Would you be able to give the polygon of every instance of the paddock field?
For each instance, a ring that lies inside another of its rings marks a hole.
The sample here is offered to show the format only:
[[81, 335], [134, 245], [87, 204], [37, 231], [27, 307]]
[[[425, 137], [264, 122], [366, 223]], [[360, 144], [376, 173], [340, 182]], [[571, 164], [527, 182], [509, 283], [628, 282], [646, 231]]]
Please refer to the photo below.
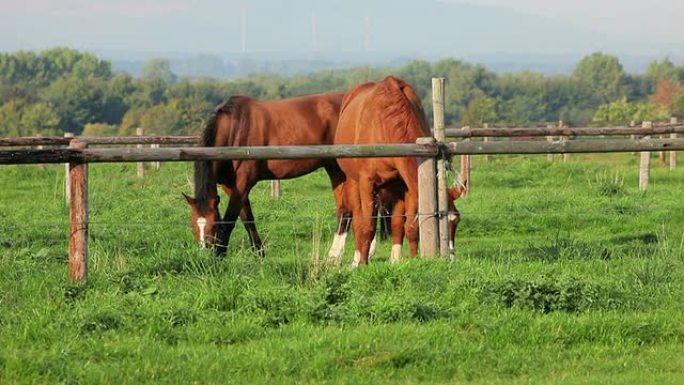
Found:
[[[378, 384], [442, 383], [504, 384], [684, 384], [684, 165], [674, 172], [654, 165], [649, 192], [637, 191], [637, 155], [574, 155], [571, 163], [548, 163], [545, 156], [497, 156], [488, 163], [475, 156], [470, 198], [456, 202], [463, 216], [457, 240], [458, 261], [412, 259], [397, 265], [388, 265], [389, 243], [380, 243], [379, 255], [368, 267], [350, 270], [352, 238], [348, 242], [344, 268], [328, 268], [323, 260], [334, 226], [334, 204], [324, 172], [282, 183], [282, 199], [272, 200], [268, 183], [260, 183], [252, 193], [253, 208], [268, 254], [263, 261], [249, 251], [246, 231], [237, 226], [227, 258], [219, 259], [195, 246], [189, 226], [189, 211], [180, 193], [190, 193], [191, 163], [167, 163], [138, 180], [134, 164], [99, 164], [90, 166], [90, 278], [85, 286], [67, 283], [68, 210], [63, 197], [64, 166], [2, 166], [0, 179], [0, 384], [73, 384], [96, 383], [140, 384], [339, 383]], [[313, 239], [320, 237], [320, 262], [316, 257]]]

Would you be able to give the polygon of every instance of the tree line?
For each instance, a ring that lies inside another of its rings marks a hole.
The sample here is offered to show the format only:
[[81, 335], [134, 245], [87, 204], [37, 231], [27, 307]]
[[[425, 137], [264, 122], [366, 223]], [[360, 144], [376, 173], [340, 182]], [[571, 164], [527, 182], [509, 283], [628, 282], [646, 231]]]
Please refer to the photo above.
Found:
[[89, 135], [129, 135], [142, 126], [148, 134], [197, 134], [212, 107], [230, 96], [240, 94], [262, 99], [277, 99], [312, 93], [347, 90], [357, 84], [393, 73], [415, 86], [431, 118], [431, 77], [446, 77], [446, 124], [479, 126], [483, 123], [521, 125], [562, 120], [571, 125], [604, 125], [646, 120], [659, 121], [684, 114], [684, 66], [676, 65], [667, 58], [652, 62], [643, 74], [627, 74], [616, 56], [599, 52], [586, 56], [578, 62], [571, 74], [551, 76], [529, 72], [495, 74], [484, 66], [447, 58], [434, 62], [418, 60], [396, 67], [362, 67], [343, 70], [330, 70], [291, 76], [256, 74], [233, 80], [221, 80], [209, 78], [179, 78], [170, 70], [169, 61], [154, 58], [145, 64], [140, 78], [113, 71], [110, 63], [89, 53], [66, 48], [57, 48], [39, 52], [0, 53], [0, 136], [60, 135], [64, 132]]

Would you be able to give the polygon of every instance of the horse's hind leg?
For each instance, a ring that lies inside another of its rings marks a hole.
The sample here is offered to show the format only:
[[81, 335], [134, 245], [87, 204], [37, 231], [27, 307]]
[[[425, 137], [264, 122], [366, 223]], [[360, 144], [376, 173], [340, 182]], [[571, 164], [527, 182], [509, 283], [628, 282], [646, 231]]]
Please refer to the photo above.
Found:
[[331, 181], [336, 206], [337, 220], [337, 229], [331, 246], [328, 252], [328, 260], [339, 267], [344, 252], [347, 234], [350, 226], [352, 213], [345, 196], [345, 175], [336, 164], [333, 166], [328, 166], [325, 168]]
[[390, 258], [390, 263], [395, 263], [400, 262], [402, 255], [402, 246], [404, 234], [404, 226], [406, 221], [405, 210], [405, 203], [403, 199], [397, 199], [395, 202], [392, 212], [391, 220], [392, 240], [392, 246]]
[[[374, 185], [372, 180], [368, 176], [361, 175], [357, 185], [358, 197], [360, 209], [354, 209], [354, 214], [353, 222], [359, 225], [354, 226], [355, 238], [358, 240], [357, 245], [357, 249], [360, 253], [359, 258], [359, 264], [367, 264], [372, 242], [376, 232], [377, 208], [376, 202], [374, 198]], [[359, 215], [356, 214], [360, 211]]]

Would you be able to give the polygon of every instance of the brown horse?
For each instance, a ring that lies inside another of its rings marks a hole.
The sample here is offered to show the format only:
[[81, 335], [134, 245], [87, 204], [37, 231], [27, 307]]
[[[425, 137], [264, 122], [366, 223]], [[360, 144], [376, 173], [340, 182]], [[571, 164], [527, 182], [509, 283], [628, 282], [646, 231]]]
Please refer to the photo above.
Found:
[[[195, 239], [205, 246], [213, 244], [218, 255], [225, 254], [238, 214], [247, 229], [253, 249], [263, 256], [263, 246], [255, 225], [249, 197], [249, 193], [256, 183], [261, 180], [293, 178], [304, 175], [323, 167], [329, 175], [335, 197], [340, 228], [345, 228], [349, 217], [343, 206], [343, 184], [345, 177], [334, 159], [301, 159], [297, 160], [258, 160], [202, 161], [195, 162], [195, 197], [185, 197], [192, 210], [192, 223]], [[261, 101], [241, 96], [234, 96], [214, 109], [201, 136], [199, 146], [266, 146], [332, 144], [344, 93], [326, 93], [273, 101]], [[218, 183], [230, 197], [224, 217], [220, 218], [219, 209], [219, 199], [216, 189]]]
[[[427, 120], [419, 98], [411, 86], [407, 83], [391, 75], [381, 81], [362, 84], [349, 91], [343, 101], [334, 143], [343, 144], [415, 143], [417, 138], [430, 136]], [[338, 163], [346, 175], [345, 190], [346, 201], [353, 213], [352, 223], [355, 236], [355, 259], [361, 264], [367, 264], [371, 243], [376, 231], [376, 206], [374, 197], [378, 190], [382, 188], [394, 191], [397, 195], [403, 197], [401, 207], [405, 215], [396, 215], [397, 221], [396, 227], [403, 227], [409, 243], [411, 256], [417, 255], [418, 235], [417, 213], [418, 203], [417, 159], [413, 158], [393, 157], [395, 158], [356, 158], [338, 159]], [[401, 243], [394, 237], [390, 261], [395, 262], [401, 258]]]
[[[393, 234], [397, 234], [401, 229], [396, 228], [397, 224], [392, 228], [392, 216], [403, 215], [403, 197], [397, 196], [395, 191], [384, 189], [380, 189], [377, 195], [378, 215], [378, 219], [380, 223], [380, 239], [383, 240]], [[447, 211], [448, 219], [448, 230], [450, 246], [450, 252], [453, 252], [455, 239], [455, 235], [460, 219], [460, 213], [456, 207], [454, 201], [460, 197], [464, 188], [467, 184], [467, 180], [462, 186], [455, 186], [448, 189]], [[393, 243], [401, 243], [401, 241], [397, 242], [396, 235]], [[396, 207], [397, 203], [401, 206]]]

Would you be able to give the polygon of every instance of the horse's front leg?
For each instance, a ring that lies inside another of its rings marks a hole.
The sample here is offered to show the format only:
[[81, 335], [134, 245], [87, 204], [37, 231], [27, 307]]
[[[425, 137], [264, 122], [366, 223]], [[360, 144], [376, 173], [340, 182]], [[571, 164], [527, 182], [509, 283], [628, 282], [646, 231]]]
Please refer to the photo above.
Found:
[[218, 237], [219, 242], [215, 245], [216, 253], [219, 256], [225, 255], [226, 253], [230, 238], [238, 217], [243, 209], [243, 207], [246, 203], [251, 186], [247, 186], [246, 181], [242, 181], [237, 186], [225, 191], [230, 191], [230, 197], [228, 205], [219, 230]]
[[247, 196], [244, 200], [244, 203], [240, 212], [240, 218], [243, 222], [244, 226], [248, 233], [253, 251], [256, 252], [259, 257], [263, 258], [265, 255], [263, 244], [256, 227], [255, 220], [251, 207], [250, 199]]

